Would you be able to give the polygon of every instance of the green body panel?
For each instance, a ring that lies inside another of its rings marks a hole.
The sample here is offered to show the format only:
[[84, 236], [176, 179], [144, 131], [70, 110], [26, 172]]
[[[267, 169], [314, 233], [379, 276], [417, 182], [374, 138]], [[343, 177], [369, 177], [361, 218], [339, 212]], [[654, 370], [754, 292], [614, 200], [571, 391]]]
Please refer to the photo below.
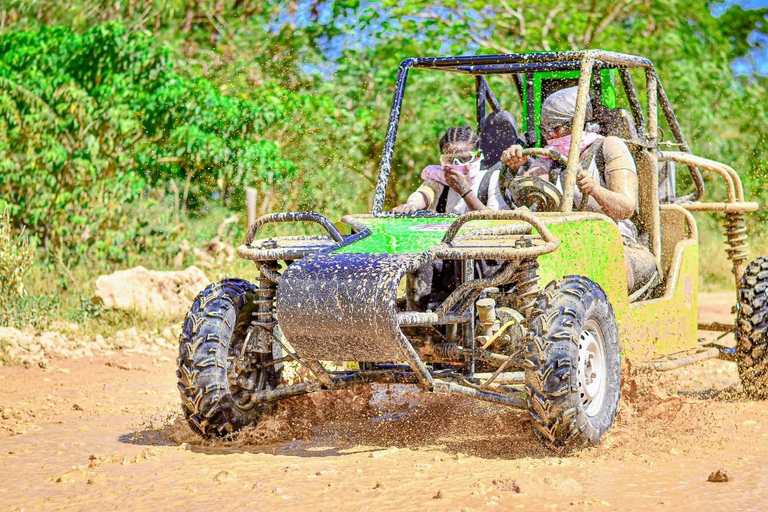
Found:
[[[538, 258], [541, 289], [551, 282], [567, 275], [581, 275], [597, 283], [604, 291], [613, 308], [624, 355], [634, 361], [641, 361], [694, 348], [697, 343], [698, 281], [698, 242], [691, 239], [678, 242], [664, 297], [629, 305], [623, 241], [616, 224], [609, 219], [581, 219], [553, 214], [543, 214], [541, 218], [560, 244], [557, 249]], [[429, 250], [438, 245], [455, 217], [413, 218], [377, 218], [363, 217], [358, 219], [371, 229], [371, 235], [334, 252], [338, 253], [416, 254]], [[513, 221], [476, 221], [466, 224], [462, 230], [502, 225]]]
[[[445, 217], [417, 218], [361, 218], [357, 219], [371, 229], [371, 234], [367, 237], [348, 246], [337, 249], [334, 253], [376, 253], [399, 254], [416, 254], [427, 251], [440, 243], [448, 228], [457, 218], [447, 216]], [[461, 232], [471, 229], [498, 226], [514, 222], [507, 221], [483, 220], [469, 222], [462, 227]]]
[[[542, 94], [542, 81], [547, 80], [578, 80], [581, 74], [580, 70], [569, 70], [565, 71], [533, 72], [534, 120], [536, 136], [538, 142], [537, 146], [541, 145], [541, 139], [539, 130], [539, 126], [541, 119], [541, 106], [543, 101]], [[604, 69], [600, 71], [601, 81], [601, 101], [604, 106], [608, 108], [616, 108], [615, 69]], [[528, 107], [527, 98], [529, 93], [527, 80], [523, 80], [522, 85], [522, 104], [523, 108], [522, 125], [523, 134], [528, 131]]]
[[586, 277], [601, 286], [614, 309], [618, 325], [623, 322], [628, 305], [627, 282], [622, 238], [615, 223], [607, 218], [603, 220], [592, 220], [552, 222], [547, 226], [560, 243], [559, 247], [554, 252], [538, 257], [539, 266], [540, 285], [542, 289], [551, 282], [562, 278], [567, 275], [578, 275]]
[[[539, 257], [541, 285], [570, 274], [584, 275], [601, 285], [614, 305], [626, 300], [626, 280], [622, 239], [615, 223], [607, 218], [603, 220], [574, 220], [549, 213], [543, 218], [551, 232], [560, 242], [558, 249], [552, 253]], [[333, 252], [337, 253], [416, 254], [429, 250], [438, 245], [455, 217], [435, 217], [431, 218], [357, 218], [372, 230], [368, 237]], [[497, 226], [515, 222], [494, 220], [490, 221], [473, 221], [464, 225], [460, 231]]]

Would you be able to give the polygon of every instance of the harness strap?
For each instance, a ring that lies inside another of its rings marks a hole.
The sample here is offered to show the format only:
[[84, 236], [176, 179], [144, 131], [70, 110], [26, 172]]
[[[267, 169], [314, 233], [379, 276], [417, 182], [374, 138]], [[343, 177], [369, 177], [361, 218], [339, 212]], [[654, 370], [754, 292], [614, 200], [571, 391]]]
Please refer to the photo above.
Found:
[[599, 139], [592, 144], [580, 157], [580, 165], [584, 172], [588, 170], [593, 160], [594, 160], [598, 170], [600, 179], [603, 185], [605, 183], [604, 174], [605, 168], [604, 170], [605, 165], [604, 156], [602, 151], [604, 139]]
[[478, 198], [481, 203], [486, 206], [488, 201], [489, 193], [490, 181], [493, 171], [487, 171], [483, 177], [480, 184], [478, 192]]
[[442, 191], [435, 208], [436, 212], [441, 213], [446, 213], [446, 210], [448, 195], [450, 191], [450, 187], [444, 185]]

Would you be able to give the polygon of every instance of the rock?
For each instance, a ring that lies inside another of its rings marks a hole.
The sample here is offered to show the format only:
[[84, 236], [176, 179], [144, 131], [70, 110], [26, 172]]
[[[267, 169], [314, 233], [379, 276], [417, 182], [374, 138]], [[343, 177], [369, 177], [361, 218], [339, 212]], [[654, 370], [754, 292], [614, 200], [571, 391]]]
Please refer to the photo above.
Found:
[[131, 327], [131, 328], [116, 332], [114, 335], [114, 343], [117, 347], [122, 348], [134, 348], [140, 344], [141, 344], [141, 339], [135, 327]]
[[506, 484], [501, 487], [501, 491], [506, 492], [511, 492], [516, 493], [518, 494], [522, 492], [521, 488], [517, 482], [513, 480], [509, 483]]
[[186, 313], [197, 294], [211, 282], [199, 268], [192, 266], [183, 271], [151, 271], [141, 266], [131, 269], [117, 271], [111, 274], [99, 276], [95, 284], [94, 300], [101, 303], [105, 308], [136, 311], [147, 316], [163, 316], [180, 317]]
[[714, 472], [709, 475], [708, 480], [710, 482], [718, 483], [729, 482], [733, 480], [732, 476], [725, 470], [721, 468]]
[[83, 467], [74, 467], [70, 470], [66, 472], [54, 480], [57, 483], [74, 483], [80, 481], [85, 481], [92, 476]]
[[439, 490], [433, 497], [433, 499], [443, 499], [444, 497], [443, 492]]
[[232, 480], [235, 476], [234, 473], [231, 472], [227, 470], [223, 470], [218, 473], [214, 476], [214, 481], [221, 483]]
[[103, 335], [99, 334], [97, 334], [94, 340], [94, 344], [99, 348], [103, 350], [109, 349], [109, 345], [107, 344], [105, 339]]
[[580, 506], [578, 505], [585, 506], [593, 505], [602, 506], [606, 506], [606, 507], [610, 506], [610, 503], [604, 500], [592, 499], [584, 499], [572, 502], [571, 503], [572, 506]]

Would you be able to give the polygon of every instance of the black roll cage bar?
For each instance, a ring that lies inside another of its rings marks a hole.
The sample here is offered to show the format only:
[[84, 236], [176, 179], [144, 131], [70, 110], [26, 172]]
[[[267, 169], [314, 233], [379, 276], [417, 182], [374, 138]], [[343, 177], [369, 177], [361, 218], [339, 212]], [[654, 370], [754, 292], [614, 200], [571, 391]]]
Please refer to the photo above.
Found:
[[[473, 75], [476, 83], [477, 118], [478, 126], [484, 118], [488, 107], [493, 111], [499, 110], [500, 106], [484, 75], [503, 74], [513, 74], [518, 92], [522, 97], [522, 80], [528, 80], [529, 87], [533, 82], [533, 73], [539, 71], [580, 70], [578, 104], [572, 131], [572, 147], [578, 147], [582, 137], [586, 96], [591, 87], [600, 88], [600, 74], [596, 72], [594, 83], [591, 79], [593, 70], [608, 69], [617, 69], [641, 140], [642, 145], [649, 149], [656, 165], [658, 158], [658, 107], [659, 103], [676, 142], [684, 153], [690, 153], [690, 148], [667, 96], [651, 61], [637, 56], [601, 50], [441, 57], [411, 58], [402, 61], [398, 70], [392, 104], [371, 211], [375, 216], [382, 213], [392, 161], [408, 74], [411, 68], [436, 70], [447, 72]], [[578, 159], [578, 151], [571, 151], [566, 171], [562, 212], [571, 212], [573, 187]], [[640, 101], [628, 68], [641, 68], [645, 69], [648, 115], [647, 127]], [[704, 195], [705, 185], [699, 169], [693, 166], [688, 166], [696, 190], [686, 200], [696, 201]], [[528, 123], [529, 131], [525, 138], [531, 143], [533, 122], [533, 94], [528, 94]]]

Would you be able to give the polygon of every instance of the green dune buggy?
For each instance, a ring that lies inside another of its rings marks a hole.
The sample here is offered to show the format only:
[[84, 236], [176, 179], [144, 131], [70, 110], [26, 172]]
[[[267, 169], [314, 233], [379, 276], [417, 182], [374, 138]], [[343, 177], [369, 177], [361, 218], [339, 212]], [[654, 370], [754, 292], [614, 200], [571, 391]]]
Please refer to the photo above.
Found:
[[[768, 344], [764, 304], [768, 282], [768, 258], [762, 257], [747, 266], [745, 214], [759, 206], [746, 201], [738, 174], [730, 166], [692, 155], [651, 61], [639, 57], [597, 50], [587, 51], [408, 59], [400, 65], [371, 213], [345, 216], [337, 224], [317, 213], [280, 213], [262, 216], [250, 228], [238, 256], [254, 261], [259, 271], [256, 283], [231, 278], [211, 285], [198, 296], [184, 322], [180, 342], [177, 373], [183, 408], [191, 426], [203, 435], [224, 435], [258, 420], [275, 402], [289, 397], [363, 383], [411, 383], [428, 392], [456, 394], [527, 410], [538, 435], [550, 446], [571, 448], [598, 443], [614, 421], [620, 394], [622, 358], [662, 370], [714, 356], [737, 360], [746, 392], [758, 398], [768, 395]], [[508, 144], [522, 143], [528, 155], [544, 155], [538, 130], [541, 102], [552, 90], [578, 84], [578, 104], [571, 132], [578, 148], [589, 100], [605, 134], [621, 137], [631, 150], [638, 168], [639, 206], [634, 222], [657, 263], [660, 278], [632, 296], [628, 295], [623, 246], [616, 222], [573, 203], [574, 180], [580, 166], [577, 155], [567, 159], [555, 153], [565, 167], [562, 194], [533, 181], [504, 174], [503, 187], [521, 208], [504, 211], [477, 211], [457, 216], [424, 212], [394, 215], [383, 210], [407, 77], [412, 68], [463, 74], [475, 82], [477, 122], [486, 155], [492, 164]], [[718, 212], [723, 214], [727, 249], [738, 288], [738, 317], [733, 324], [698, 324], [699, 244], [694, 212]], [[406, 276], [436, 260], [460, 262], [460, 283], [434, 310], [408, 310]], [[521, 134], [490, 88], [488, 75], [509, 75], [520, 99]], [[266, 224], [287, 222], [317, 222], [327, 235], [256, 238]], [[705, 203], [702, 170], [725, 181], [726, 201]], [[736, 332], [736, 350], [699, 342], [699, 331]], [[492, 278], [475, 279], [475, 260], [502, 260], [501, 270]], [[677, 151], [660, 151], [658, 107], [674, 140]], [[644, 77], [644, 93], [639, 97], [632, 74]], [[678, 181], [694, 191], [678, 197]]]

